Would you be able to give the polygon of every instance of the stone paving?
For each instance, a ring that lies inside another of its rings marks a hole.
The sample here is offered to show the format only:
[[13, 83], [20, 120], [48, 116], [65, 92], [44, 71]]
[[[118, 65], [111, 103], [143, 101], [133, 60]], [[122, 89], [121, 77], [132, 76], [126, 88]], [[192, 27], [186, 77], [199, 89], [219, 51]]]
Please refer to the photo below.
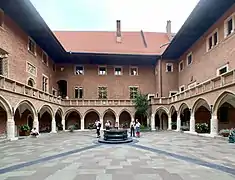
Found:
[[94, 132], [76, 132], [74, 133], [63, 133], [43, 135], [38, 138], [29, 138], [12, 142], [8, 142], [0, 144], [0, 180], [82, 180], [151, 180], [220, 180], [230, 180], [235, 179], [235, 158], [234, 154], [235, 144], [229, 144], [223, 140], [195, 136], [173, 132], [165, 132], [143, 133], [138, 143], [115, 145], [97, 144]]

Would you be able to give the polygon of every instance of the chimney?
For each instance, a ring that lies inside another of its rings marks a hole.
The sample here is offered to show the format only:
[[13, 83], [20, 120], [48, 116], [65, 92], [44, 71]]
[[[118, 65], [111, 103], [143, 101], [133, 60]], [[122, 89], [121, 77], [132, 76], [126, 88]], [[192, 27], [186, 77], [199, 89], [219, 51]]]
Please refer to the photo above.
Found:
[[118, 20], [116, 22], [117, 27], [116, 34], [116, 41], [119, 43], [121, 43], [121, 22], [122, 21]]
[[170, 41], [172, 40], [172, 36], [171, 27], [171, 20], [168, 20], [167, 23], [166, 28], [166, 32]]

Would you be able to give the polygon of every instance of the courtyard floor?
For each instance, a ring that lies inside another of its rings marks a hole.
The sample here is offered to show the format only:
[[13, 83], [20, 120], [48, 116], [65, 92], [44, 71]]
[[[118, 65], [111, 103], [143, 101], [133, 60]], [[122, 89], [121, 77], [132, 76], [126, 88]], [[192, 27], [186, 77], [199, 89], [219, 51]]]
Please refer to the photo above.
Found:
[[72, 133], [66, 132], [61, 133], [41, 135], [39, 138], [29, 138], [10, 142], [0, 143], [0, 180], [144, 180], [230, 180], [235, 179], [235, 144], [230, 144], [224, 140], [201, 137], [175, 132], [163, 132], [143, 133], [136, 143], [116, 145], [102, 144], [98, 144], [95, 132], [76, 132]]

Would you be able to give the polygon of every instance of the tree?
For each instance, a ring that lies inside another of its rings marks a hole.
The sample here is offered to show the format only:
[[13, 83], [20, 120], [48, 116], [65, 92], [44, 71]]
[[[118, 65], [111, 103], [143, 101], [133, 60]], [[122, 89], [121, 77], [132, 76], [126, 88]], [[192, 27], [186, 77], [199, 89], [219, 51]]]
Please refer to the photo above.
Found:
[[142, 116], [144, 118], [148, 117], [149, 104], [148, 99], [148, 95], [146, 94], [137, 93], [137, 94], [134, 99], [133, 101], [135, 105], [136, 113], [138, 115], [141, 117], [140, 122], [142, 124], [143, 124], [142, 120]]

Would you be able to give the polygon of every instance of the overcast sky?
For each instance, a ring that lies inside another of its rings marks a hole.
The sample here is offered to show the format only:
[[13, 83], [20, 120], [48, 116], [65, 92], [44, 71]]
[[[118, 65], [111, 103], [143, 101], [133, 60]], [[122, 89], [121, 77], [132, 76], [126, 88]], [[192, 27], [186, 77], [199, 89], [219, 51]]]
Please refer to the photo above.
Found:
[[121, 19], [121, 29], [128, 31], [137, 31], [141, 30], [155, 32], [165, 32], [167, 19], [172, 21], [172, 31], [177, 32], [180, 28], [198, 2], [200, 0], [30, 0], [52, 30], [66, 30], [89, 31], [101, 30], [108, 31], [112, 31], [116, 30], [116, 20]]

